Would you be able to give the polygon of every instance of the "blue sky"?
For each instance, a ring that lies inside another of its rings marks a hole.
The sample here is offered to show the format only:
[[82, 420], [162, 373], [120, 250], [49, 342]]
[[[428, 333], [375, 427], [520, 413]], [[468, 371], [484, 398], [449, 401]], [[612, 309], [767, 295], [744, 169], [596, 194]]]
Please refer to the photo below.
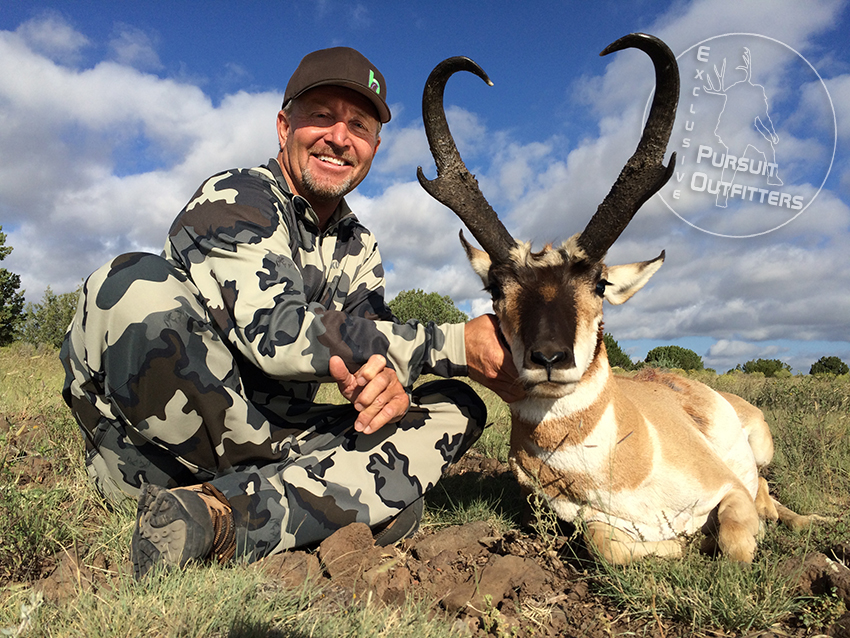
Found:
[[[418, 164], [434, 175], [419, 114], [422, 87], [431, 67], [450, 55], [467, 55], [482, 65], [496, 85], [491, 88], [469, 74], [453, 77], [447, 91], [449, 122], [465, 160], [514, 237], [540, 244], [563, 240], [582, 229], [635, 146], [654, 78], [647, 58], [634, 49], [600, 59], [597, 52], [626, 32], [645, 31], [662, 37], [679, 57], [683, 90], [671, 145], [682, 161], [676, 181], [645, 205], [609, 254], [608, 264], [648, 259], [667, 249], [667, 262], [644, 290], [623, 306], [606, 308], [606, 329], [637, 359], [656, 345], [677, 344], [694, 349], [719, 372], [754, 358], [781, 358], [803, 373], [822, 355], [837, 355], [850, 363], [850, 163], [845, 149], [850, 128], [850, 28], [847, 1], [742, 3], [738, 1], [542, 3], [491, 2], [363, 3], [330, 0], [306, 2], [0, 2], [0, 222], [14, 251], [1, 265], [21, 275], [28, 302], [37, 302], [48, 284], [56, 292], [72, 291], [95, 267], [127, 250], [161, 251], [168, 225], [204, 178], [227, 167], [259, 165], [276, 153], [274, 121], [287, 80], [303, 54], [338, 44], [357, 47], [383, 71], [393, 115], [371, 174], [348, 200], [359, 216], [377, 234], [386, 263], [388, 296], [413, 287], [450, 295], [470, 314], [486, 312], [488, 303], [457, 242], [458, 220], [424, 193], [414, 177]], [[765, 176], [737, 174], [738, 194], [723, 208], [709, 190], [723, 177], [716, 163], [722, 154], [775, 161], [783, 185], [768, 186]], [[776, 144], [728, 128], [746, 109], [734, 98], [744, 79], [761, 92]], [[750, 151], [734, 149], [749, 138]]]

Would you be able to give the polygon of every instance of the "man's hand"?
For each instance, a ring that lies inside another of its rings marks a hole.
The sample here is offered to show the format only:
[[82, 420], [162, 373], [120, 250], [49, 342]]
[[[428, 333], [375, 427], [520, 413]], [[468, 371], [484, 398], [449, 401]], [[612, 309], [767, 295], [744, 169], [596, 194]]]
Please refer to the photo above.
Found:
[[366, 434], [374, 433], [384, 425], [398, 421], [404, 416], [409, 406], [409, 398], [393, 369], [387, 367], [386, 359], [380, 355], [374, 355], [354, 374], [350, 373], [340, 356], [332, 356], [330, 360], [330, 373], [338, 385], [341, 394], [352, 403], [359, 414], [354, 425], [356, 431]]
[[469, 377], [495, 392], [501, 398], [508, 403], [525, 397], [524, 389], [518, 379], [518, 374], [510, 354], [499, 337], [499, 325], [494, 315], [487, 314], [475, 318], [465, 324], [465, 344]]

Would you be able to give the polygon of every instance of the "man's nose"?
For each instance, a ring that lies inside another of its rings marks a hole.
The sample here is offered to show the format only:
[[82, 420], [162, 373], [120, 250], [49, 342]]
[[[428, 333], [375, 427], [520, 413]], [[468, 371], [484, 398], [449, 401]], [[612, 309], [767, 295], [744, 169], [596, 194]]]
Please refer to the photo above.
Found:
[[348, 146], [350, 133], [346, 124], [346, 123], [340, 120], [331, 125], [326, 134], [326, 141], [338, 147], [343, 147]]

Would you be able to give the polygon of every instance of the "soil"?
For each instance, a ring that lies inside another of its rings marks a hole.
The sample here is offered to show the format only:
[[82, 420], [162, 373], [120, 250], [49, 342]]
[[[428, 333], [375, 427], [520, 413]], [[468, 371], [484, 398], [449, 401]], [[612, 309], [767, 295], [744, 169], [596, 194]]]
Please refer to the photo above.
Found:
[[[476, 637], [582, 636], [589, 638], [635, 635], [663, 638], [695, 635], [689, 625], [660, 618], [639, 618], [615, 607], [611, 601], [595, 592], [594, 574], [599, 572], [592, 559], [568, 527], [540, 536], [531, 529], [498, 530], [483, 520], [439, 528], [425, 527], [412, 537], [388, 548], [376, 547], [369, 527], [355, 523], [338, 531], [311, 551], [290, 551], [254, 563], [276, 587], [298, 587], [308, 580], [322, 585], [328, 593], [323, 599], [326, 605], [346, 604], [355, 599], [396, 606], [413, 596], [432, 602], [433, 613], [449, 620], [464, 634]], [[517, 520], [521, 503], [518, 486], [505, 465], [471, 451], [427, 498], [430, 509], [465, 497], [504, 504], [507, 520]], [[46, 599], [61, 604], [83, 591], [115, 588], [120, 578], [132, 578], [129, 564], [109, 565], [104, 557], [82, 549], [68, 549], [43, 564], [40, 577], [34, 584]], [[850, 610], [850, 543], [832, 550], [832, 556], [809, 554], [804, 565], [788, 563], [787, 569], [803, 574], [798, 581], [802, 592], [819, 595], [834, 589]], [[51, 484], [54, 472], [49, 462], [32, 453], [16, 459], [18, 483]], [[747, 637], [800, 637], [812, 635], [793, 617], [767, 631], [749, 633]], [[827, 630], [825, 635], [850, 638], [850, 612]], [[21, 450], [29, 428], [22, 428], [16, 437]], [[735, 634], [708, 632], [709, 636], [731, 636]], [[9, 425], [0, 421], [0, 429], [10, 433]]]

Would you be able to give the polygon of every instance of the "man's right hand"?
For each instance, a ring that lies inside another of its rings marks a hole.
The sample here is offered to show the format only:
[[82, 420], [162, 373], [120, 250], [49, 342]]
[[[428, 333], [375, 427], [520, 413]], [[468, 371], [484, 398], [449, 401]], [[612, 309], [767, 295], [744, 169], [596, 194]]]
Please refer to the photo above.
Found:
[[518, 374], [511, 355], [499, 337], [499, 327], [495, 315], [487, 314], [475, 318], [465, 324], [465, 341], [468, 376], [493, 391], [507, 403], [524, 398], [525, 394], [523, 387], [518, 378]]
[[371, 434], [386, 424], [398, 421], [406, 414], [410, 404], [409, 397], [393, 369], [388, 367], [385, 357], [378, 355], [373, 355], [356, 373], [351, 373], [340, 356], [332, 356], [330, 360], [330, 374], [337, 383], [341, 394], [353, 404], [358, 413], [354, 426], [356, 431]]

